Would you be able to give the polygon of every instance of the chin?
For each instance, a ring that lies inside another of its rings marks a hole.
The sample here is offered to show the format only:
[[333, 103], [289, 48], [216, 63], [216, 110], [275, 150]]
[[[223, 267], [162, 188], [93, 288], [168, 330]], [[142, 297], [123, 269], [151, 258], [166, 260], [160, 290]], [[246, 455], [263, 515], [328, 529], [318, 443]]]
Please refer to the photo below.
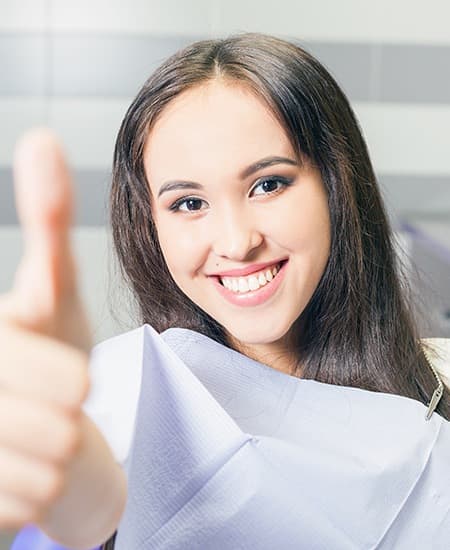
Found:
[[275, 344], [283, 340], [289, 331], [290, 326], [285, 327], [279, 327], [268, 330], [267, 327], [256, 330], [253, 326], [251, 330], [243, 330], [241, 331], [237, 330], [229, 331], [231, 338], [245, 346], [270, 346], [271, 344]]

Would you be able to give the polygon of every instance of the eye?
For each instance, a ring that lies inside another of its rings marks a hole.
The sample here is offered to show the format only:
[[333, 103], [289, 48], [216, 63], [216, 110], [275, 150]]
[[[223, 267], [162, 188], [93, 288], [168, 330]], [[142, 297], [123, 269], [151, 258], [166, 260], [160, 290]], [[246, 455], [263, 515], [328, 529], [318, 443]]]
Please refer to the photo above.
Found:
[[262, 178], [258, 180], [256, 184], [251, 191], [251, 195], [265, 195], [274, 194], [289, 186], [293, 180], [278, 176], [271, 176], [273, 177]]
[[204, 200], [194, 197], [186, 197], [179, 199], [169, 207], [171, 211], [194, 212], [202, 210], [208, 204]]

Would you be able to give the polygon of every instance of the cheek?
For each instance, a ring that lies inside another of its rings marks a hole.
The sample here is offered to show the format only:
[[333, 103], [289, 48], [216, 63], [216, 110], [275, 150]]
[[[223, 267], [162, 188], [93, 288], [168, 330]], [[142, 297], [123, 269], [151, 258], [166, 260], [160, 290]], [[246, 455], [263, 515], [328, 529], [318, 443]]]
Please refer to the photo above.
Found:
[[290, 207], [283, 210], [283, 215], [273, 219], [271, 223], [271, 233], [274, 239], [281, 243], [293, 253], [308, 254], [315, 254], [318, 258], [328, 257], [329, 253], [331, 236], [329, 212], [327, 203], [322, 200], [318, 201], [302, 201], [293, 202], [299, 206], [295, 208]]
[[194, 239], [192, 235], [171, 223], [165, 223], [161, 220], [157, 225], [158, 235], [160, 246], [168, 269], [176, 283], [180, 286], [184, 286], [183, 283], [187, 277], [192, 277], [202, 265], [203, 251], [202, 247], [197, 239]]

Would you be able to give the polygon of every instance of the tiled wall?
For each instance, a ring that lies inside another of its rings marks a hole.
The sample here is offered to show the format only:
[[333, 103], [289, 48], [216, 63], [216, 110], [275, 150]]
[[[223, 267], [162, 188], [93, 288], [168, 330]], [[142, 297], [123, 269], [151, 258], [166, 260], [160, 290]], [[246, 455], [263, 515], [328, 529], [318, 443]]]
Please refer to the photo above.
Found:
[[107, 306], [109, 285], [105, 285], [109, 257], [105, 227], [105, 194], [108, 183], [114, 139], [121, 119], [132, 97], [154, 67], [166, 56], [193, 39], [225, 35], [238, 31], [262, 31], [293, 39], [306, 46], [327, 65], [347, 92], [358, 115], [391, 211], [402, 217], [440, 220], [445, 225], [450, 219], [450, 2], [445, 0], [289, 0], [0, 0], [0, 293], [9, 288], [21, 250], [21, 239], [13, 204], [11, 181], [11, 162], [14, 143], [23, 130], [32, 125], [49, 125], [56, 129], [63, 140], [75, 174], [79, 205], [75, 241], [81, 269], [83, 291], [93, 320], [96, 341], [122, 329], [111, 317]]
[[[14, 143], [23, 130], [32, 125], [46, 124], [55, 128], [62, 138], [75, 174], [78, 202], [77, 223], [80, 243], [105, 242], [106, 196], [115, 134], [130, 100], [155, 66], [168, 55], [194, 39], [245, 31], [262, 31], [297, 40], [329, 67], [349, 96], [360, 120], [389, 209], [397, 216], [447, 220], [450, 216], [450, 70], [450, 4], [446, 0], [412, 1], [316, 0], [241, 1], [233, 0], [0, 0], [0, 241], [3, 250], [18, 249], [19, 237], [11, 183], [11, 162]], [[3, 252], [0, 292], [9, 287], [15, 265], [5, 262]], [[110, 334], [115, 325], [95, 320], [98, 339]], [[106, 264], [92, 258], [86, 262], [93, 274], [104, 273]], [[90, 289], [92, 276], [85, 275], [85, 288]], [[99, 303], [92, 303], [92, 312], [98, 311]]]
[[[400, 217], [448, 220], [450, 211], [450, 61], [450, 4], [446, 0], [412, 1], [316, 0], [280, 0], [276, 2], [223, 0], [77, 0], [0, 0], [0, 240], [3, 250], [17, 249], [19, 240], [11, 182], [11, 161], [14, 143], [23, 130], [32, 125], [45, 124], [55, 128], [63, 140], [76, 177], [78, 204], [77, 221], [81, 242], [104, 241], [105, 206], [114, 139], [121, 119], [131, 99], [153, 68], [169, 54], [194, 39], [248, 30], [272, 33], [300, 42], [328, 66], [348, 94], [361, 123], [390, 210]], [[3, 252], [0, 291], [8, 288], [15, 267], [4, 259], [8, 254]], [[96, 324], [99, 339], [114, 329], [102, 321]], [[93, 273], [103, 273], [105, 268], [93, 259], [88, 263]]]
[[12, 202], [10, 165], [14, 141], [23, 129], [34, 124], [49, 124], [61, 134], [76, 173], [80, 204], [78, 223], [96, 227], [104, 223], [103, 193], [107, 183], [114, 139], [119, 123], [130, 100], [153, 68], [166, 56], [193, 39], [245, 30], [270, 32], [296, 40], [308, 48], [331, 69], [350, 97], [367, 138], [375, 166], [391, 207], [401, 214], [435, 214], [442, 217], [450, 212], [450, 33], [446, 21], [450, 20], [450, 4], [444, 0], [418, 1], [320, 1], [315, 2], [280, 0], [276, 2], [221, 0], [120, 1], [0, 0], [0, 224], [16, 224]]

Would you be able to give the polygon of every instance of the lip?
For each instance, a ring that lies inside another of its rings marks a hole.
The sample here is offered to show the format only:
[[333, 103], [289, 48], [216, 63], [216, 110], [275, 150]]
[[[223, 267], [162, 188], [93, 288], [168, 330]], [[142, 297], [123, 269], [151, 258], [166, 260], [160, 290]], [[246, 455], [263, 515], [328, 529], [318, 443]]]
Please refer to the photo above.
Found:
[[212, 277], [233, 277], [246, 276], [251, 274], [262, 270], [271, 266], [274, 266], [286, 260], [286, 258], [281, 258], [283, 259], [274, 260], [262, 263], [253, 264], [242, 268], [220, 272], [213, 273], [208, 276]]
[[[250, 291], [242, 294], [233, 292], [222, 285], [219, 280], [219, 276], [212, 277], [215, 286], [219, 293], [229, 302], [234, 305], [246, 307], [258, 306], [269, 300], [276, 292], [284, 279], [288, 262], [289, 261], [284, 261], [276, 276], [269, 282], [265, 285], [254, 291]], [[266, 264], [266, 266], [275, 265], [272, 263]]]

